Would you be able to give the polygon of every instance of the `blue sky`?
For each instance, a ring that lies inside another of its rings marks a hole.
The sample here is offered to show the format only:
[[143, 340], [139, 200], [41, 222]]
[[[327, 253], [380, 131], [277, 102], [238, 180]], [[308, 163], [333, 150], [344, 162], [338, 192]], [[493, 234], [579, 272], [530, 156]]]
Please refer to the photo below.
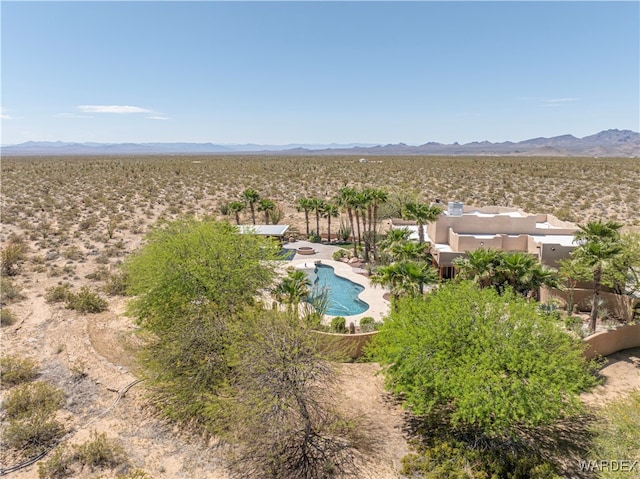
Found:
[[513, 141], [568, 133], [581, 137], [609, 128], [640, 130], [640, 2], [432, 2], [176, 2], [154, 1], [132, 2], [1, 1], [2, 34], [1, 71], [2, 144], [38, 141], [266, 143], [404, 143], [416, 145], [428, 142]]

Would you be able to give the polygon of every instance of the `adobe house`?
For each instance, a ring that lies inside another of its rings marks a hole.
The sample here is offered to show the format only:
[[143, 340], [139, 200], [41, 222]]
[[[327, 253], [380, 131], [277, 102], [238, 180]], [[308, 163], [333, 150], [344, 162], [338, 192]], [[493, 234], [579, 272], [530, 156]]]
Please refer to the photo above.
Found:
[[[551, 215], [543, 214], [528, 214], [519, 209], [496, 206], [474, 207], [466, 206], [459, 202], [449, 202], [447, 208], [436, 221], [425, 226], [425, 240], [431, 244], [430, 251], [441, 278], [452, 278], [455, 274], [453, 260], [468, 251], [480, 248], [527, 252], [537, 257], [541, 263], [551, 267], [558, 267], [557, 260], [566, 258], [575, 247], [573, 234], [579, 228], [573, 223], [562, 221]], [[418, 238], [417, 225], [394, 220], [391, 225], [396, 228], [407, 227], [414, 232], [413, 238]]]

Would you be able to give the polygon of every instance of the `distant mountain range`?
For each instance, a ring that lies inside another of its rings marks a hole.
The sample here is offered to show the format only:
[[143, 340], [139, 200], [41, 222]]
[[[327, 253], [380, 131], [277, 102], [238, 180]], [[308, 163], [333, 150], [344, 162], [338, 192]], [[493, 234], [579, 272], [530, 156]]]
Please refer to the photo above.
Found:
[[30, 156], [73, 155], [131, 155], [174, 154], [178, 155], [195, 154], [236, 154], [240, 153], [263, 154], [312, 155], [423, 155], [536, 156], [640, 157], [640, 133], [627, 130], [611, 129], [581, 138], [570, 135], [563, 135], [549, 138], [537, 138], [516, 142], [509, 141], [494, 143], [488, 141], [446, 144], [430, 142], [417, 146], [407, 145], [403, 143], [382, 145], [364, 144], [343, 144], [311, 145], [307, 144], [269, 145], [248, 144], [240, 145], [220, 145], [212, 143], [104, 143], [30, 142], [0, 147], [0, 151], [3, 156]]

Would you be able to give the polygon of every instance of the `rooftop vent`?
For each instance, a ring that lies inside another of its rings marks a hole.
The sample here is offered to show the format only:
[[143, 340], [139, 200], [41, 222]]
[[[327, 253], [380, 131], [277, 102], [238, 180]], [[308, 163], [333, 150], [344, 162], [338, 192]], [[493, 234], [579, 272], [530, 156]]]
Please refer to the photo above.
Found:
[[463, 214], [463, 204], [464, 203], [455, 201], [456, 202], [448, 202], [448, 212], [447, 212], [449, 216], [462, 216]]

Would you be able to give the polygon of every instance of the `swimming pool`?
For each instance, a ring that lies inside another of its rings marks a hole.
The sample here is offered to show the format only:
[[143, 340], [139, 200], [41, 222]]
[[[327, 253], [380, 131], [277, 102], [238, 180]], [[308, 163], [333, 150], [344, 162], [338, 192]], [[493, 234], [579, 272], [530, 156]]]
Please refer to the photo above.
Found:
[[369, 305], [358, 298], [358, 294], [364, 290], [364, 287], [345, 278], [336, 275], [333, 267], [317, 263], [315, 272], [317, 276], [313, 286], [314, 291], [322, 291], [324, 288], [328, 294], [329, 304], [326, 314], [334, 316], [349, 316], [363, 313], [369, 309]]

